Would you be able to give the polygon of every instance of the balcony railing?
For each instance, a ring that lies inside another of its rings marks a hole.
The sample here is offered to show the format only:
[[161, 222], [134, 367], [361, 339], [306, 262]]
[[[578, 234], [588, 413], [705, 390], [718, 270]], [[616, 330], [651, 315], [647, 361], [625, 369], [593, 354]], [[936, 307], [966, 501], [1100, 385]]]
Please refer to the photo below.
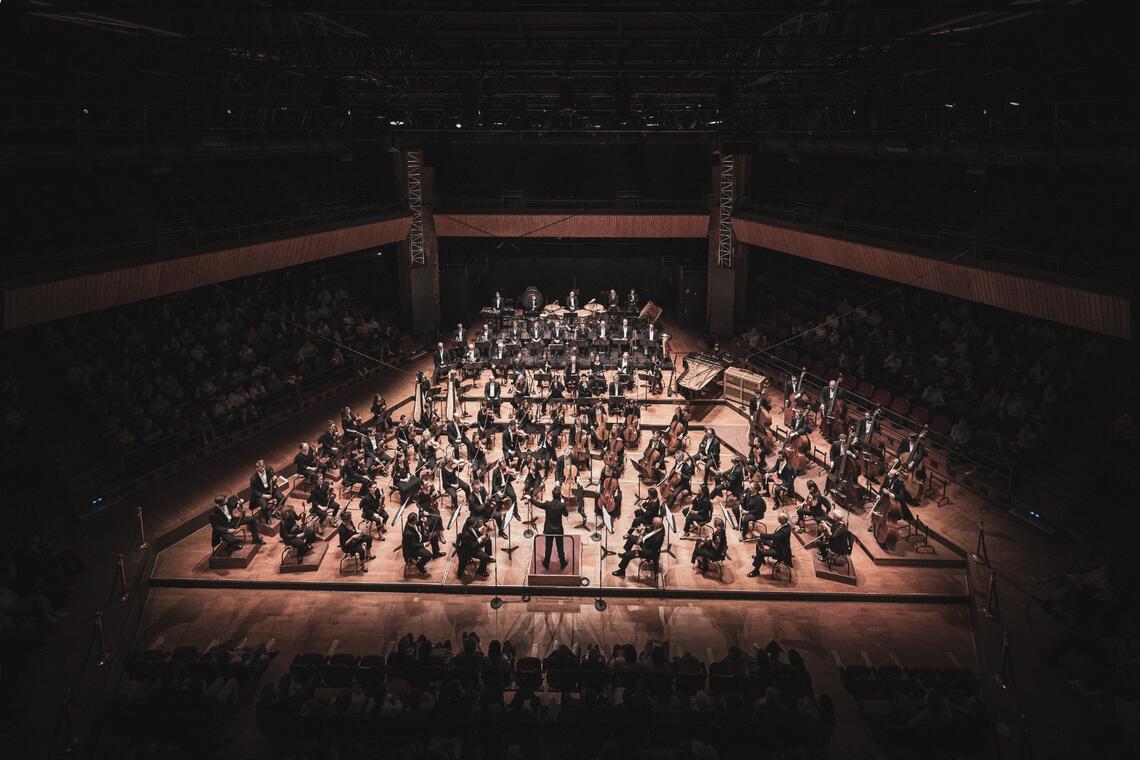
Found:
[[625, 210], [629, 209], [663, 211], [685, 211], [703, 213], [708, 211], [706, 203], [699, 199], [652, 199], [636, 197], [618, 197], [598, 199], [576, 198], [529, 198], [507, 195], [498, 197], [478, 198], [444, 197], [439, 200], [435, 207], [440, 211], [473, 210], [481, 211], [523, 209], [531, 210], [540, 209], [559, 210], [570, 209]]
[[402, 201], [385, 204], [356, 206], [330, 205], [311, 215], [282, 218], [236, 226], [205, 228], [190, 224], [164, 227], [144, 239], [99, 247], [42, 253], [35, 255], [17, 255], [4, 261], [0, 273], [4, 279], [44, 275], [59, 275], [78, 270], [86, 271], [131, 263], [142, 260], [151, 261], [171, 258], [191, 252], [221, 248], [227, 245], [242, 244], [275, 239], [390, 213], [406, 208]]

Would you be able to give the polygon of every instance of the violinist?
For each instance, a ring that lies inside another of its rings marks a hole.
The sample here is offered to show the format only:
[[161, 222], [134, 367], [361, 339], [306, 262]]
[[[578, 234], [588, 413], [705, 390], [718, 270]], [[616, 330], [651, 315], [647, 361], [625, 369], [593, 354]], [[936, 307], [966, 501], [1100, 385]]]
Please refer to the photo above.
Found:
[[652, 519], [651, 529], [638, 538], [631, 535], [632, 543], [627, 541], [626, 549], [620, 556], [618, 567], [612, 574], [617, 577], [624, 577], [629, 563], [635, 558], [639, 558], [658, 564], [664, 541], [664, 524], [661, 516]]
[[[794, 484], [797, 473], [788, 460], [786, 452], [782, 450], [777, 455], [777, 459], [770, 470], [766, 471], [764, 481], [768, 495], [774, 497], [774, 503], [778, 506], [783, 495], [791, 496], [794, 492]], [[778, 481], [773, 489], [772, 485], [774, 481]]]
[[432, 549], [432, 558], [439, 558], [445, 556], [438, 547], [443, 541], [441, 537], [443, 522], [437, 504], [437, 496], [431, 483], [423, 482], [419, 494], [415, 496], [416, 505], [419, 510], [421, 528]]
[[493, 437], [495, 425], [495, 416], [492, 411], [490, 403], [485, 401], [481, 405], [476, 419], [476, 423], [478, 434], [478, 438], [485, 442], [489, 441]]
[[522, 443], [525, 437], [519, 430], [516, 421], [512, 419], [508, 424], [508, 426], [503, 432], [501, 438], [501, 444], [502, 454], [504, 458], [508, 458], [513, 455], [517, 455], [521, 453], [521, 449]]
[[468, 499], [468, 509], [472, 517], [490, 518], [492, 510], [490, 502], [490, 498], [485, 487], [482, 483], [477, 482], [472, 487], [470, 495]]
[[311, 528], [305, 527], [303, 522], [292, 507], [286, 507], [283, 511], [282, 518], [278, 530], [283, 545], [293, 547], [299, 560], [311, 551], [311, 546], [316, 540], [315, 531]]
[[322, 473], [318, 473], [316, 479], [306, 500], [310, 504], [309, 512], [322, 524], [326, 522], [329, 517], [336, 517], [341, 507], [332, 494], [332, 484], [327, 481]]
[[375, 480], [366, 473], [367, 469], [364, 462], [363, 453], [357, 452], [346, 458], [341, 470], [341, 486], [345, 491], [359, 482], [365, 490], [373, 484]]
[[748, 577], [757, 577], [765, 557], [770, 557], [791, 567], [792, 557], [790, 539], [792, 530], [787, 513], [780, 513], [777, 518], [779, 525], [774, 532], [758, 536], [756, 551], [753, 559], [753, 570], [748, 573]]
[[699, 539], [696, 543], [691, 559], [691, 564], [696, 564], [699, 572], [704, 573], [709, 569], [709, 562], [724, 559], [727, 549], [727, 540], [724, 520], [720, 517], [713, 519], [713, 533], [708, 539]]
[[458, 510], [458, 502], [457, 495], [459, 491], [463, 491], [467, 502], [470, 503], [472, 490], [470, 485], [458, 475], [466, 463], [465, 459], [449, 458], [444, 463], [441, 473], [443, 491], [448, 494], [451, 500], [453, 510]]
[[713, 507], [707, 486], [702, 485], [691, 505], [684, 511], [685, 517], [683, 536], [688, 536], [699, 525], [706, 525], [712, 518]]
[[556, 452], [558, 445], [558, 439], [551, 423], [544, 423], [543, 428], [538, 445], [535, 451], [536, 457], [544, 463], [548, 462], [556, 456]]
[[385, 433], [390, 429], [393, 423], [388, 413], [386, 401], [381, 393], [375, 393], [370, 409], [373, 416], [372, 424], [380, 427], [380, 430]]
[[818, 524], [823, 524], [832, 508], [826, 497], [821, 494], [814, 480], [808, 480], [807, 485], [808, 494], [803, 503], [796, 511], [797, 517], [797, 532], [802, 533], [805, 529], [805, 519], [810, 518]]
[[418, 466], [421, 468], [428, 468], [434, 470], [438, 463], [437, 458], [439, 446], [429, 432], [426, 431], [419, 436], [418, 443]]
[[819, 543], [819, 554], [821, 560], [826, 561], [830, 555], [841, 557], [850, 555], [854, 539], [847, 526], [841, 519], [829, 523], [826, 539]]
[[264, 460], [260, 459], [255, 462], [255, 471], [250, 478], [250, 496], [252, 504], [262, 522], [268, 524], [279, 507], [285, 503], [285, 497], [276, 483], [276, 474], [274, 470], [266, 466]]
[[342, 520], [337, 529], [339, 542], [346, 556], [354, 553], [358, 557], [361, 572], [368, 572], [367, 561], [375, 558], [371, 551], [373, 539], [370, 533], [362, 532], [358, 530], [348, 510], [342, 514]]
[[219, 544], [225, 544], [227, 550], [233, 552], [242, 548], [242, 544], [236, 537], [237, 530], [242, 527], [246, 527], [251, 535], [253, 544], [260, 545], [266, 543], [260, 536], [257, 520], [252, 516], [244, 514], [244, 502], [235, 496], [228, 498], [218, 494], [208, 517], [211, 527], [211, 545], [216, 548]]
[[364, 520], [375, 524], [380, 535], [380, 541], [384, 540], [383, 534], [387, 532], [386, 525], [389, 515], [384, 507], [386, 501], [383, 493], [378, 484], [372, 483], [362, 497], [360, 503], [361, 515]]
[[342, 410], [340, 415], [341, 423], [341, 428], [343, 429], [345, 438], [351, 432], [360, 432], [363, 427], [363, 419], [358, 415], [353, 412], [349, 406], [345, 406]]
[[634, 518], [631, 525], [631, 530], [639, 526], [649, 526], [655, 518], [659, 518], [663, 516], [663, 511], [662, 506], [658, 498], [658, 493], [656, 488], [650, 487], [645, 498], [634, 512]]
[[378, 469], [381, 475], [385, 474], [385, 465], [391, 461], [391, 457], [384, 452], [384, 443], [375, 426], [369, 426], [362, 439], [364, 458], [364, 465], [368, 470]]
[[484, 520], [473, 516], [467, 522], [457, 538], [456, 554], [458, 558], [457, 577], [463, 580], [467, 564], [473, 559], [478, 560], [478, 566], [476, 572], [477, 577], [489, 577], [487, 565], [496, 561], [489, 553], [490, 543]]
[[447, 424], [445, 428], [445, 434], [450, 444], [459, 452], [462, 446], [463, 451], [468, 452], [471, 446], [471, 442], [467, 435], [465, 426], [462, 423], [459, 411], [453, 413], [452, 418]]
[[341, 437], [336, 425], [332, 420], [329, 420], [325, 431], [317, 438], [318, 450], [318, 457], [329, 460], [334, 459], [340, 454], [340, 444]]
[[741, 535], [739, 540], [743, 541], [753, 536], [755, 523], [763, 520], [766, 513], [766, 505], [758, 483], [750, 480], [745, 487], [744, 495], [740, 505], [739, 523]]
[[396, 427], [395, 438], [398, 448], [403, 452], [413, 446], [414, 442], [414, 432], [411, 425], [411, 422], [406, 415], [401, 415]]
[[420, 574], [427, 574], [427, 563], [433, 558], [433, 554], [426, 548], [426, 540], [420, 522], [418, 514], [414, 512], [410, 512], [407, 517], [405, 526], [403, 530], [401, 543], [402, 553], [405, 563], [414, 563]]
[[[505, 457], [496, 461], [491, 470], [491, 493], [495, 496], [509, 495], [513, 500], [517, 498], [512, 485], [517, 473], [514, 468], [517, 464], [517, 458], [509, 460]], [[510, 461], [512, 466], [507, 466]]]

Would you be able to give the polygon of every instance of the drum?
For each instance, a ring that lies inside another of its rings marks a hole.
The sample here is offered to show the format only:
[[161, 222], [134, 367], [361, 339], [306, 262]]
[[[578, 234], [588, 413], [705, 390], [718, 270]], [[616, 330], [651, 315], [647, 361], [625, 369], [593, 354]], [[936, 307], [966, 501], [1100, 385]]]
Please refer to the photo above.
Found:
[[547, 315], [555, 314], [559, 311], [565, 311], [556, 304], [551, 303], [544, 306], [543, 311], [547, 313]]
[[599, 314], [604, 312], [606, 308], [602, 305], [597, 303], [593, 303], [584, 305], [584, 310], [589, 313]]
[[591, 316], [591, 311], [584, 309], [577, 309], [574, 313], [578, 318], [583, 319], [587, 318]]

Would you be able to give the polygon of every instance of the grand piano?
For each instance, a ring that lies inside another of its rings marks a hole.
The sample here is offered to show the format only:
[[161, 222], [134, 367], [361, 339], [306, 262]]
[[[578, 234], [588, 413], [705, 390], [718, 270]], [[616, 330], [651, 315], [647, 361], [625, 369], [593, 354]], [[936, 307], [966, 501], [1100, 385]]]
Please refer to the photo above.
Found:
[[717, 393], [720, 378], [730, 364], [729, 360], [717, 354], [701, 352], [691, 352], [682, 359], [683, 369], [676, 378], [676, 390], [683, 396], [691, 400], [710, 397]]

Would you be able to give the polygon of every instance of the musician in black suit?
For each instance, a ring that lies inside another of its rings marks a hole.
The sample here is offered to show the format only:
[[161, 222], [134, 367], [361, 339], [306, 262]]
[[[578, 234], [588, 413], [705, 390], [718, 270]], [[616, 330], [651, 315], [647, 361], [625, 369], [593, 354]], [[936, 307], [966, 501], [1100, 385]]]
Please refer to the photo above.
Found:
[[779, 527], [771, 534], [762, 535], [758, 538], [756, 551], [753, 560], [753, 570], [748, 573], [748, 577], [757, 577], [765, 557], [770, 557], [791, 567], [792, 557], [790, 542], [792, 528], [786, 513], [781, 513], [778, 517]]
[[448, 352], [444, 347], [443, 342], [437, 342], [436, 347], [432, 355], [434, 368], [433, 375], [433, 382], [439, 382], [443, 369], [444, 365], [448, 364], [449, 358]]
[[705, 435], [698, 447], [695, 458], [705, 463], [703, 482], [707, 483], [712, 475], [719, 471], [720, 461], [721, 443], [714, 428], [708, 426], [705, 431]]
[[284, 545], [293, 547], [299, 560], [311, 550], [311, 546], [316, 539], [316, 534], [311, 528], [305, 527], [303, 522], [292, 508], [284, 509], [279, 529], [279, 535]]
[[415, 432], [412, 427], [411, 422], [406, 415], [401, 415], [398, 421], [395, 432], [395, 438], [397, 445], [401, 450], [405, 450], [409, 447], [413, 445]]
[[357, 483], [361, 484], [365, 490], [374, 483], [374, 479], [367, 474], [362, 453], [357, 452], [346, 459], [341, 471], [342, 486], [345, 490]]
[[566, 307], [567, 311], [576, 311], [579, 307], [579, 301], [577, 293], [575, 290], [571, 290], [567, 296]]
[[256, 519], [251, 516], [237, 514], [242, 501], [232, 496], [229, 501], [223, 496], [219, 495], [215, 499], [215, 503], [209, 514], [209, 520], [211, 527], [211, 541], [212, 547], [217, 547], [220, 543], [224, 543], [230, 552], [240, 549], [242, 544], [235, 535], [239, 527], [246, 526], [250, 532], [252, 543], [260, 545], [265, 543], [260, 537]]
[[501, 295], [499, 291], [495, 291], [492, 301], [491, 305], [496, 311], [501, 310], [504, 306], [504, 300]]
[[363, 519], [376, 524], [381, 533], [385, 532], [385, 525], [390, 516], [384, 508], [386, 499], [378, 484], [372, 483], [362, 497], [360, 503], [361, 514]]
[[304, 442], [299, 445], [299, 450], [294, 459], [294, 463], [298, 474], [311, 482], [315, 479], [318, 473], [319, 465], [316, 455], [309, 443]]
[[470, 504], [472, 493], [471, 486], [459, 476], [459, 469], [462, 460], [449, 459], [444, 463], [441, 473], [443, 490], [450, 496], [453, 510], [458, 510], [458, 504], [457, 494], [461, 490], [465, 493], [466, 501]]
[[607, 298], [609, 310], [615, 310], [620, 308], [620, 297], [615, 289], [610, 289]]
[[615, 374], [608, 385], [609, 407], [609, 413], [615, 415], [620, 415], [623, 413], [625, 401], [624, 394], [624, 388], [617, 374]]
[[658, 517], [653, 519], [650, 530], [638, 540], [637, 544], [623, 552], [620, 556], [618, 567], [612, 574], [618, 577], [624, 577], [627, 568], [632, 559], [640, 557], [645, 560], [657, 563], [664, 543], [664, 524], [662, 518]]
[[[794, 484], [796, 476], [796, 472], [787, 459], [785, 453], [782, 449], [777, 455], [776, 461], [771, 469], [766, 472], [765, 485], [768, 490], [769, 495], [774, 497], [777, 506], [783, 493], [789, 495], [794, 494]], [[774, 489], [771, 488], [771, 481], [774, 476], [779, 482]]]
[[371, 469], [379, 467], [383, 475], [383, 467], [392, 460], [384, 450], [384, 441], [374, 426], [369, 426], [362, 438], [364, 457], [364, 464], [366, 468]]
[[738, 498], [742, 497], [744, 471], [744, 458], [736, 454], [733, 458], [733, 463], [729, 470], [716, 478], [715, 486], [709, 496], [714, 499], [726, 491], [734, 495]]
[[486, 384], [484, 388], [484, 394], [485, 402], [490, 404], [496, 418], [501, 414], [502, 392], [502, 387], [493, 369], [492, 376]]
[[568, 563], [565, 556], [563, 536], [564, 530], [561, 519], [568, 514], [568, 510], [563, 501], [560, 490], [556, 488], [549, 501], [536, 501], [532, 503], [544, 511], [543, 533], [547, 535], [545, 541], [545, 552], [542, 564], [546, 570], [549, 566], [552, 549], [556, 544], [560, 567], [565, 568]]
[[803, 504], [797, 508], [797, 517], [798, 531], [803, 532], [805, 519], [810, 517], [818, 524], [827, 520], [827, 516], [831, 509], [829, 501], [821, 494], [815, 481], [809, 480], [807, 483], [808, 495]]
[[309, 512], [323, 524], [330, 515], [335, 518], [340, 510], [340, 506], [333, 496], [331, 483], [326, 481], [323, 474], [318, 474], [306, 501], [310, 504]]
[[713, 532], [710, 538], [699, 541], [693, 553], [691, 562], [697, 564], [699, 571], [703, 573], [708, 570], [709, 561], [718, 561], [724, 558], [727, 550], [727, 540], [724, 520], [718, 516], [713, 522]]
[[691, 533], [695, 526], [707, 524], [712, 518], [712, 504], [707, 485], [702, 485], [692, 503], [685, 511], [684, 535]]
[[[274, 516], [270, 513], [275, 511], [285, 502], [285, 497], [276, 484], [276, 474], [274, 470], [266, 466], [264, 460], [258, 459], [255, 464], [255, 471], [250, 478], [251, 502], [262, 522], [268, 522]], [[273, 508], [268, 504], [271, 499], [274, 503]]]
[[473, 518], [468, 520], [464, 528], [458, 535], [456, 551], [458, 559], [457, 578], [464, 579], [466, 566], [473, 559], [477, 559], [479, 564], [475, 574], [479, 577], [488, 577], [487, 565], [495, 561], [488, 551], [485, 545], [483, 532], [484, 522], [481, 518]]
[[745, 488], [744, 495], [740, 505], [739, 524], [741, 533], [740, 540], [742, 541], [751, 536], [752, 523], [763, 519], [766, 513], [766, 504], [757, 482], [750, 480]]
[[[337, 457], [340, 452], [340, 447], [341, 435], [334, 421], [329, 420], [325, 431], [317, 439], [319, 457], [332, 459]], [[346, 428], [346, 434], [350, 429]]]
[[634, 512], [634, 518], [631, 524], [631, 529], [641, 525], [649, 526], [655, 518], [663, 517], [663, 509], [658, 497], [658, 493], [656, 488], [650, 487], [645, 498]]
[[638, 311], [639, 301], [638, 295], [635, 289], [631, 288], [627, 296], [627, 310], [632, 313]]
[[412, 511], [407, 517], [405, 528], [403, 529], [401, 545], [403, 557], [406, 563], [414, 562], [420, 574], [426, 574], [427, 564], [432, 558], [432, 554], [425, 545], [426, 541], [420, 526], [419, 515]]
[[512, 419], [501, 435], [501, 440], [503, 457], [507, 458], [518, 453], [522, 442], [526, 436], [518, 429], [516, 421]]
[[373, 540], [371, 534], [358, 531], [347, 509], [342, 516], [342, 520], [338, 528], [338, 538], [344, 554], [355, 554], [359, 558], [361, 570], [367, 572], [367, 560], [374, 559], [371, 549]]
[[[678, 450], [672, 471], [669, 475], [670, 479], [675, 471], [679, 476], [679, 481], [675, 489], [665, 503], [671, 509], [683, 494], [691, 494], [691, 480], [694, 470], [693, 465], [688, 455], [683, 450]], [[705, 494], [707, 497], [707, 487], [704, 487]]]

